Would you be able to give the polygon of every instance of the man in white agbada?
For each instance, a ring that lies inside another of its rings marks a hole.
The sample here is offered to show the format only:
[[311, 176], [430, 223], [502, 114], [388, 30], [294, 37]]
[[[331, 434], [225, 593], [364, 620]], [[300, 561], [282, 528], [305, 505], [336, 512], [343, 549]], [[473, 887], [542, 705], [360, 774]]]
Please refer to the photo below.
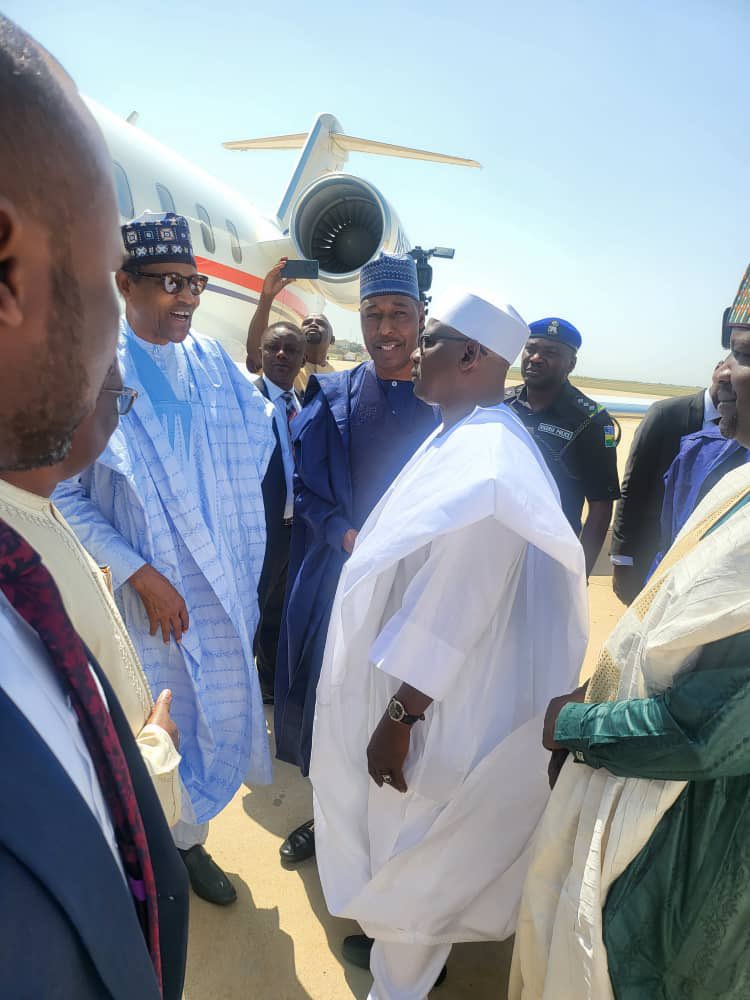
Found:
[[[371, 940], [372, 1000], [423, 1000], [436, 981], [454, 942], [507, 938], [513, 931], [529, 854], [529, 840], [548, 799], [547, 756], [538, 747], [542, 712], [562, 679], [576, 680], [588, 637], [584, 555], [562, 512], [555, 484], [528, 432], [503, 404], [505, 373], [529, 334], [515, 309], [465, 293], [435, 313], [414, 354], [415, 391], [423, 400], [440, 405], [444, 422], [407, 465], [364, 525], [337, 589], [318, 692], [311, 770], [314, 793], [317, 858], [327, 904], [333, 914], [356, 919]], [[345, 941], [345, 955], [366, 954], [371, 942], [360, 936]]]
[[195, 891], [210, 902], [224, 905], [237, 899], [233, 885], [203, 848], [210, 820], [229, 802], [243, 781], [270, 782], [271, 770], [265, 723], [252, 646], [258, 619], [257, 588], [267, 541], [261, 485], [274, 444], [271, 416], [261, 395], [215, 340], [197, 336], [190, 327], [207, 279], [196, 270], [187, 220], [179, 216], [146, 214], [122, 227], [127, 258], [116, 279], [126, 307], [118, 345], [119, 363], [126, 383], [138, 391], [138, 398], [96, 463], [80, 476], [59, 486], [53, 495], [57, 505], [97, 564], [110, 567], [116, 601], [153, 691], [172, 690], [172, 714], [181, 733], [183, 813], [173, 832]]

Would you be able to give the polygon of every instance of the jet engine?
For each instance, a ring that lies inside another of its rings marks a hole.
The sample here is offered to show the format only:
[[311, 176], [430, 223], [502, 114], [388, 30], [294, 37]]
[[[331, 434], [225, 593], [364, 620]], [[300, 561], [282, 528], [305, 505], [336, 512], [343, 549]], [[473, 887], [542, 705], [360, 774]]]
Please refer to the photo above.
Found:
[[318, 260], [319, 264], [319, 289], [327, 299], [345, 308], [357, 308], [359, 304], [359, 271], [362, 265], [383, 251], [390, 253], [405, 253], [411, 245], [394, 210], [377, 188], [361, 178], [337, 172], [320, 177], [302, 192], [293, 208], [288, 230], [296, 253], [299, 257]]

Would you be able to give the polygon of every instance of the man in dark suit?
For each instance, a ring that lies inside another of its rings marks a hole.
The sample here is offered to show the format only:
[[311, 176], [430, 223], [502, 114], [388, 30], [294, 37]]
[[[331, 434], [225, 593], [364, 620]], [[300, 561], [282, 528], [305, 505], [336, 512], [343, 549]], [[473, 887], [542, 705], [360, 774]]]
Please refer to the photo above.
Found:
[[[156, 795], [115, 694], [73, 630], [51, 576], [23, 537], [0, 521], [0, 803], [0, 993], [9, 1000], [25, 997], [134, 1000], [178, 1000], [182, 993], [187, 941], [187, 880]], [[0, 14], [0, 306], [0, 469], [32, 468], [62, 460], [77, 426], [93, 409], [114, 355], [119, 315], [111, 275], [121, 262], [111, 164], [102, 136], [63, 69], [27, 35]]]
[[[157, 980], [133, 902], [119, 868], [94, 816], [61, 762], [23, 713], [0, 685], [0, 767], [4, 776], [0, 798], [0, 978], [3, 998], [99, 1000], [104, 996], [122, 1000], [159, 1000]], [[182, 996], [187, 942], [188, 887], [184, 866], [176, 851], [159, 802], [118, 702], [102, 671], [92, 664], [104, 694], [128, 767], [147, 839], [157, 889], [162, 988], [164, 999], [178, 1000]]]
[[259, 390], [274, 406], [274, 432], [277, 444], [269, 464], [263, 484], [267, 537], [266, 555], [259, 585], [260, 618], [254, 645], [254, 649], [264, 703], [273, 704], [276, 656], [286, 587], [294, 499], [293, 490], [294, 457], [291, 444], [290, 423], [301, 408], [301, 401], [293, 385], [305, 359], [305, 339], [300, 328], [286, 322], [278, 322], [267, 328], [261, 336], [261, 351], [263, 374], [251, 379]]
[[640, 591], [654, 558], [661, 546], [660, 519], [664, 493], [664, 476], [678, 453], [682, 438], [718, 421], [719, 415], [716, 406], [719, 373], [724, 363], [722, 359], [715, 368], [710, 387], [693, 395], [665, 399], [653, 404], [640, 424], [633, 441], [621, 490], [621, 498], [616, 507], [610, 558], [613, 565], [613, 589], [622, 602], [629, 605]]

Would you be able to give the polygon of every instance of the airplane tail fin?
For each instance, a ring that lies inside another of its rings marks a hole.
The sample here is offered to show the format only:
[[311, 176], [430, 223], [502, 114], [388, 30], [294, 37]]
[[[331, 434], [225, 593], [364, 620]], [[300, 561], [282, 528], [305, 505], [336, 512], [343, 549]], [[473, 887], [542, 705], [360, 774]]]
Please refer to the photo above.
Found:
[[344, 133], [338, 120], [331, 114], [321, 114], [317, 118], [310, 132], [227, 142], [223, 143], [224, 148], [237, 151], [280, 149], [302, 149], [301, 153], [278, 210], [278, 217], [283, 229], [287, 229], [294, 204], [298, 195], [319, 177], [325, 174], [342, 170], [350, 152], [359, 152], [477, 168], [481, 166], [477, 161], [439, 153], [350, 136]]

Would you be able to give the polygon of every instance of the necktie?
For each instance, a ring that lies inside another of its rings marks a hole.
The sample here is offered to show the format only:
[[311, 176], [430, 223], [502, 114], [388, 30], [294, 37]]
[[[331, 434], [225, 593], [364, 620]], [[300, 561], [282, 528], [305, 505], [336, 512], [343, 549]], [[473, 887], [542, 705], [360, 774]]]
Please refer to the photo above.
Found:
[[66, 614], [61, 597], [53, 579], [38, 555], [16, 531], [0, 519], [0, 588], [14, 609], [35, 631], [46, 648], [55, 671], [69, 697], [90, 755], [111, 817], [117, 845], [137, 912], [161, 988], [161, 966], [156, 885], [144, 828], [126, 760], [109, 713], [90, 670], [87, 651]]
[[287, 424], [290, 439], [291, 441], [291, 422], [297, 413], [294, 401], [294, 397], [292, 391], [286, 391], [281, 394], [285, 404]]

